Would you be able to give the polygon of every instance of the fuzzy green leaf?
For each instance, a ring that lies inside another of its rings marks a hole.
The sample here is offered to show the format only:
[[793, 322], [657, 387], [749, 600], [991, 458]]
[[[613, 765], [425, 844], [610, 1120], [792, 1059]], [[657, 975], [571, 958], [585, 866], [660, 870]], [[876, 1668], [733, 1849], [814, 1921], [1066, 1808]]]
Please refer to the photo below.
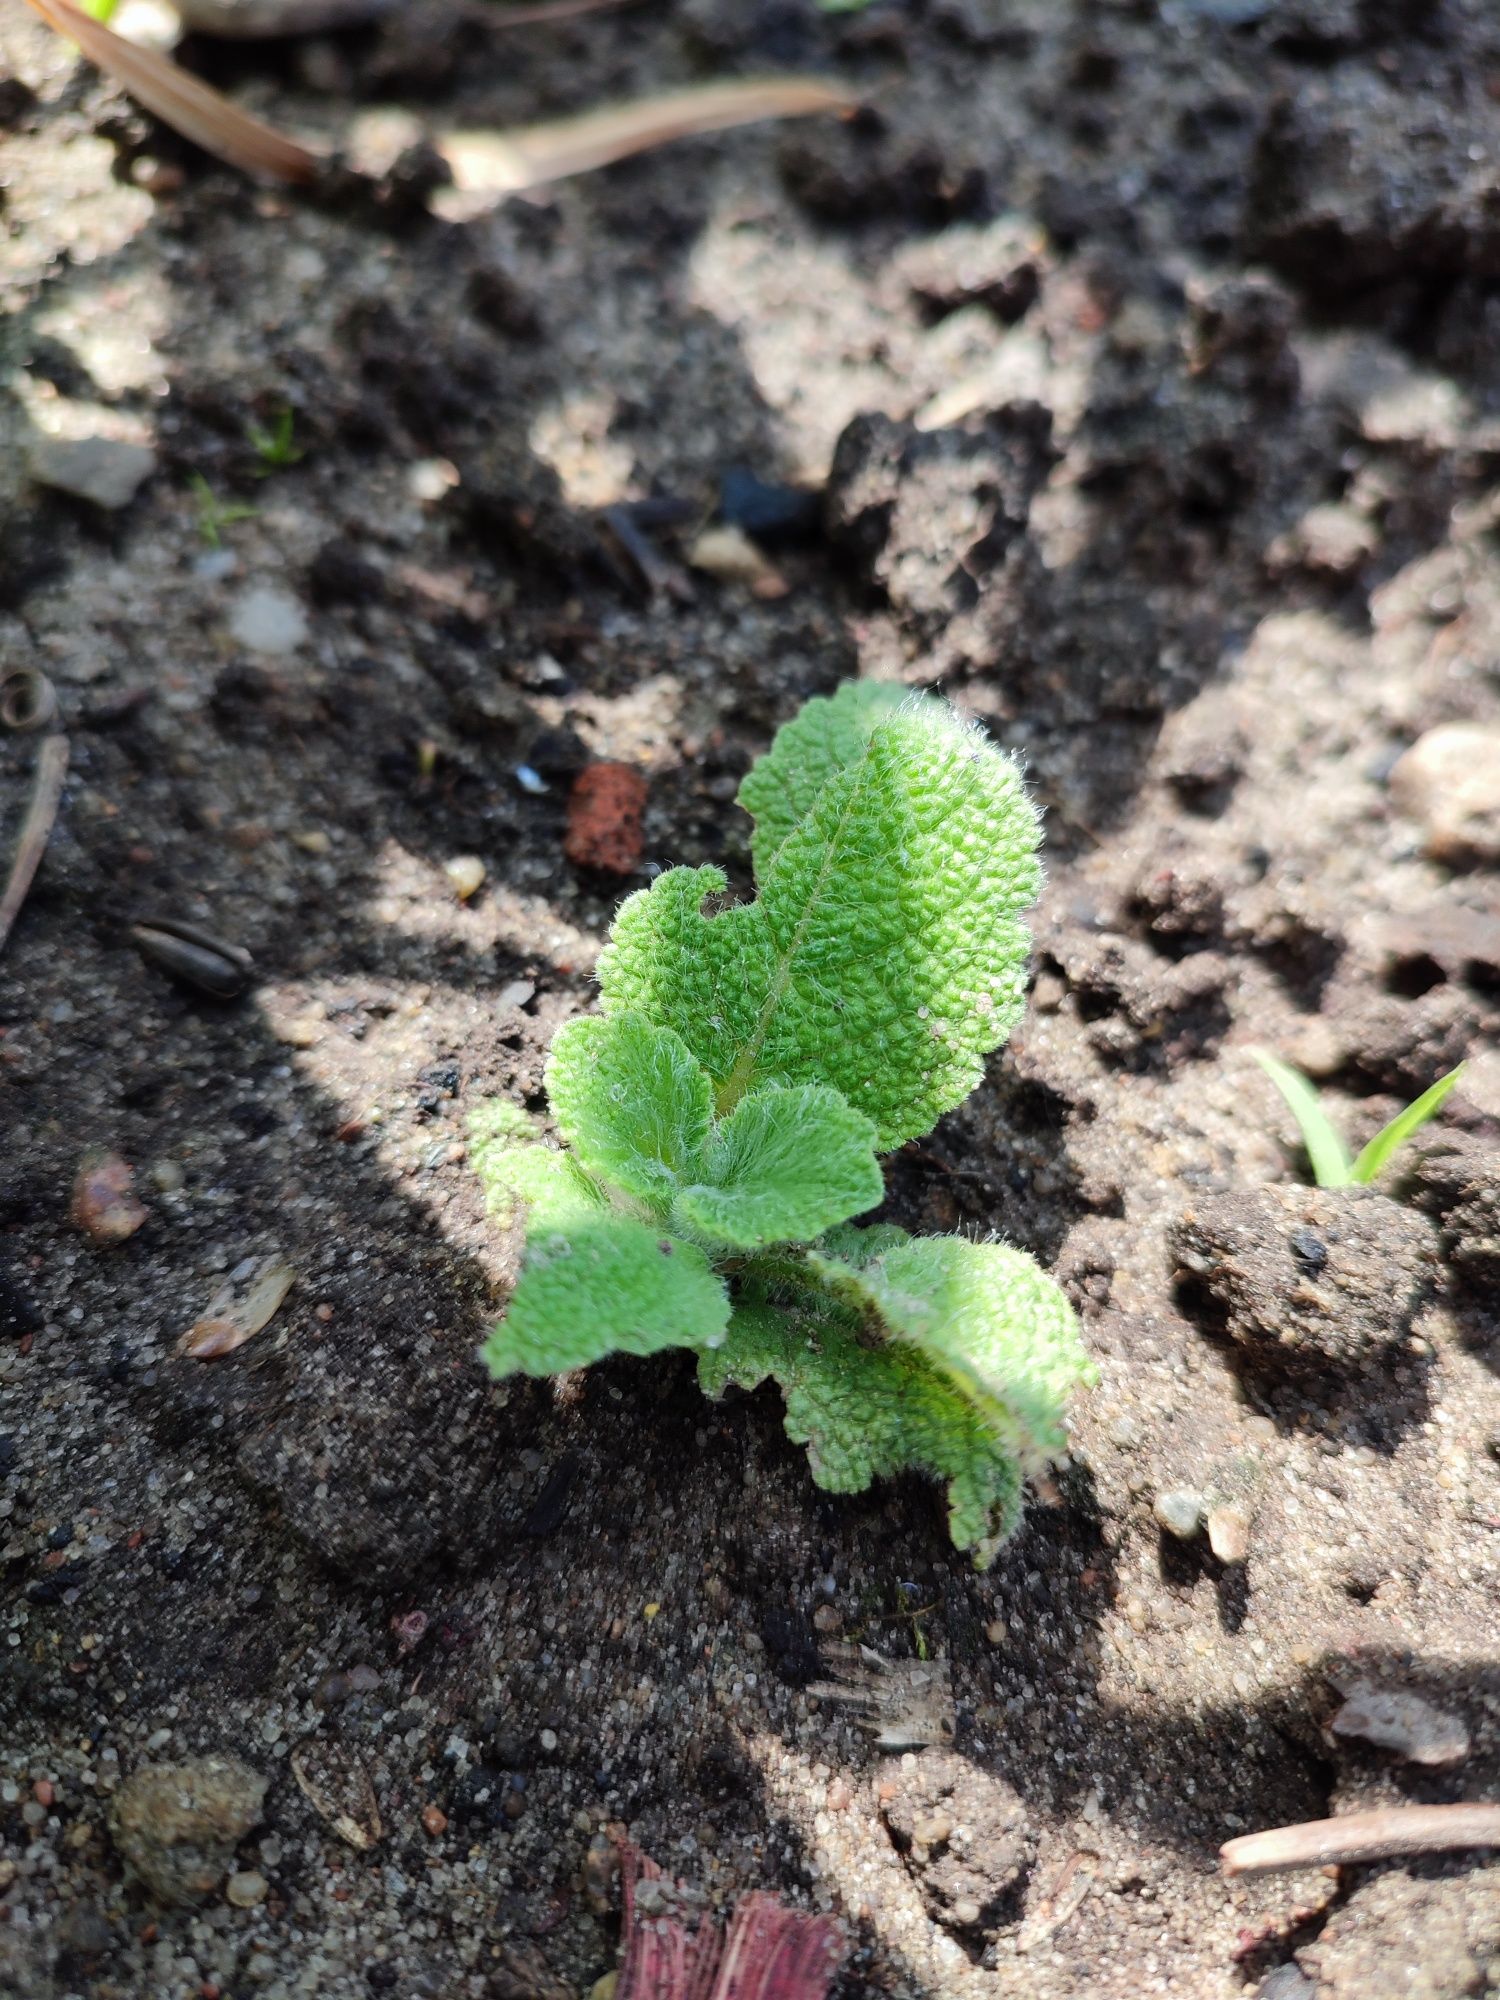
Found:
[[573, 1217], [564, 1227], [533, 1218], [520, 1277], [504, 1317], [480, 1351], [492, 1374], [548, 1375], [586, 1366], [615, 1351], [644, 1356], [673, 1346], [709, 1347], [722, 1338], [730, 1316], [727, 1292], [700, 1250], [631, 1218], [600, 1213]]
[[752, 854], [757, 877], [763, 877], [783, 841], [812, 808], [825, 784], [861, 756], [875, 727], [903, 707], [947, 716], [946, 704], [911, 692], [899, 683], [862, 681], [843, 684], [832, 697], [811, 699], [778, 732], [770, 750], [756, 761], [739, 788], [738, 803], [755, 819]]
[[609, 1018], [589, 1017], [568, 1022], [555, 1037], [544, 1080], [560, 1132], [590, 1170], [665, 1213], [678, 1182], [696, 1175], [712, 1117], [711, 1082], [678, 1035], [627, 1011]]
[[841, 1229], [807, 1254], [808, 1267], [848, 1305], [872, 1317], [895, 1342], [915, 1344], [932, 1366], [946, 1376], [1028, 1472], [1066, 1445], [1065, 1408], [1071, 1392], [1094, 1373], [1078, 1334], [1076, 1316], [1060, 1287], [1025, 1253], [1003, 1245], [950, 1236], [892, 1241], [888, 1229], [872, 1247], [856, 1229]]
[[606, 1014], [635, 1011], [677, 1032], [714, 1081], [721, 1112], [761, 1081], [829, 1083], [874, 1122], [882, 1151], [926, 1131], [981, 1081], [984, 1055], [1002, 1041], [1022, 1008], [1027, 937], [1022, 917], [1039, 887], [1038, 825], [1014, 762], [936, 703], [878, 719], [855, 759], [830, 777], [764, 869], [757, 900], [708, 917], [701, 905], [726, 885], [717, 868], [671, 870], [623, 904], [598, 972]]
[[563, 1223], [573, 1217], [599, 1212], [607, 1206], [604, 1194], [571, 1156], [542, 1143], [534, 1122], [517, 1107], [500, 1098], [479, 1105], [469, 1121], [469, 1161], [484, 1187], [490, 1212], [500, 1223], [510, 1223], [522, 1209], [539, 1219]]
[[736, 1309], [724, 1344], [699, 1358], [699, 1381], [706, 1394], [717, 1397], [731, 1384], [752, 1390], [770, 1376], [780, 1384], [785, 1398], [787, 1435], [807, 1447], [814, 1481], [827, 1491], [864, 1491], [874, 1479], [917, 1468], [948, 1482], [950, 1532], [955, 1546], [973, 1551], [977, 1567], [987, 1567], [1020, 1517], [1021, 1473], [1017, 1463], [955, 1387], [914, 1346], [865, 1347], [853, 1330], [836, 1319], [751, 1305]]
[[715, 1128], [703, 1158], [700, 1183], [682, 1189], [672, 1210], [675, 1222], [716, 1243], [747, 1251], [774, 1243], [807, 1242], [834, 1225], [877, 1205], [885, 1192], [882, 1172], [874, 1153], [875, 1126], [826, 1085], [804, 1085], [791, 1088], [769, 1086], [743, 1099]]

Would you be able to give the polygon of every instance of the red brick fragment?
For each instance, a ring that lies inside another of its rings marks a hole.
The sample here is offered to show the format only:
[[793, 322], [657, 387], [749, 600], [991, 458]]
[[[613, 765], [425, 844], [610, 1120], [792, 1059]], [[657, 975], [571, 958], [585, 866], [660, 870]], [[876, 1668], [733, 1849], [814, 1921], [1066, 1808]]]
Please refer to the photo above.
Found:
[[643, 850], [642, 820], [649, 787], [644, 775], [634, 767], [613, 761], [591, 764], [579, 773], [572, 789], [564, 851], [572, 864], [627, 876], [637, 868]]

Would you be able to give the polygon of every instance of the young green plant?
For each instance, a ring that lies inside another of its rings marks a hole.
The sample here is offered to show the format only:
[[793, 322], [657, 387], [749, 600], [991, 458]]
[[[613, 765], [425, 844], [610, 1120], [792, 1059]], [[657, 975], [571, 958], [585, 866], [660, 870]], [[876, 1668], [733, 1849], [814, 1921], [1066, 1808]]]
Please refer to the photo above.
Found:
[[807, 1447], [814, 1479], [828, 1491], [860, 1492], [876, 1478], [919, 1467], [947, 1481], [952, 1540], [986, 1565], [1019, 1519], [1023, 1479], [1064, 1446], [1067, 1396], [1091, 1374], [1068, 1300], [1027, 1254], [1006, 1244], [852, 1225], [884, 1196], [880, 1155], [924, 1133], [971, 1092], [1023, 1009], [1028, 938], [1023, 917], [1039, 891], [1038, 822], [1014, 763], [942, 702], [881, 683], [855, 683], [807, 704], [745, 778], [738, 797], [752, 817], [756, 899], [721, 908], [727, 878], [715, 867], [672, 869], [622, 904], [598, 968], [602, 1012], [567, 1023], [553, 1043], [545, 1085], [563, 1148], [550, 1147], [516, 1106], [494, 1101], [475, 1114], [472, 1156], [501, 1218], [526, 1211], [526, 1252], [509, 1308], [482, 1351], [495, 1376], [571, 1371], [611, 1354], [690, 1348], [709, 1396], [775, 1379], [784, 1394], [788, 1435]]
[[1296, 1121], [1317, 1186], [1329, 1188], [1371, 1184], [1405, 1142], [1433, 1118], [1463, 1074], [1463, 1063], [1452, 1069], [1393, 1118], [1352, 1159], [1342, 1137], [1324, 1109], [1310, 1080], [1294, 1067], [1266, 1051], [1252, 1050], [1252, 1055], [1281, 1093]]

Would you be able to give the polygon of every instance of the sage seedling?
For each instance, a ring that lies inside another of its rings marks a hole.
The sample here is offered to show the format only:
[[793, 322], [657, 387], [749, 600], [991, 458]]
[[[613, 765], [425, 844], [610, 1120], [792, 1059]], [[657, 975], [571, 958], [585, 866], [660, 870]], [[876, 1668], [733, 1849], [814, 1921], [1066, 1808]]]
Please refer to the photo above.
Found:
[[985, 1566], [1019, 1519], [1023, 1480], [1065, 1444], [1065, 1400], [1091, 1373], [1066, 1296], [1026, 1253], [998, 1241], [912, 1237], [896, 1226], [853, 1227], [884, 1195], [880, 1155], [923, 1133], [971, 1092], [1023, 1009], [1028, 937], [1023, 917], [1039, 892], [1038, 823], [1015, 763], [941, 701], [881, 683], [855, 683], [807, 704], [745, 778], [739, 800], [753, 817], [754, 900], [721, 907], [727, 880], [717, 867], [673, 868], [621, 905], [598, 969], [601, 1013], [569, 1022], [554, 1039], [545, 1082], [562, 1148], [552, 1147], [517, 1107], [495, 1100], [476, 1113], [471, 1155], [501, 1219], [526, 1211], [526, 1251], [509, 1309], [481, 1352], [496, 1377], [569, 1371], [611, 1354], [691, 1348], [708, 1395], [774, 1378], [785, 1396], [787, 1427], [824, 1489], [849, 1493], [910, 1467], [947, 1481], [951, 1537]]

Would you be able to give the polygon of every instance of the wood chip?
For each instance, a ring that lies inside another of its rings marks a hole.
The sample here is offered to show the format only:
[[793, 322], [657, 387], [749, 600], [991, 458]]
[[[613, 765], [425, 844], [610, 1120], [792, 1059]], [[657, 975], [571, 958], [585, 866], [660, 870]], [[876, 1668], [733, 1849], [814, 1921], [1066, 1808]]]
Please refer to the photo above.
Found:
[[816, 1697], [852, 1707], [881, 1748], [893, 1751], [952, 1744], [955, 1731], [955, 1711], [947, 1661], [890, 1660], [867, 1646], [830, 1646], [819, 1655], [836, 1679], [812, 1684], [807, 1691]]

